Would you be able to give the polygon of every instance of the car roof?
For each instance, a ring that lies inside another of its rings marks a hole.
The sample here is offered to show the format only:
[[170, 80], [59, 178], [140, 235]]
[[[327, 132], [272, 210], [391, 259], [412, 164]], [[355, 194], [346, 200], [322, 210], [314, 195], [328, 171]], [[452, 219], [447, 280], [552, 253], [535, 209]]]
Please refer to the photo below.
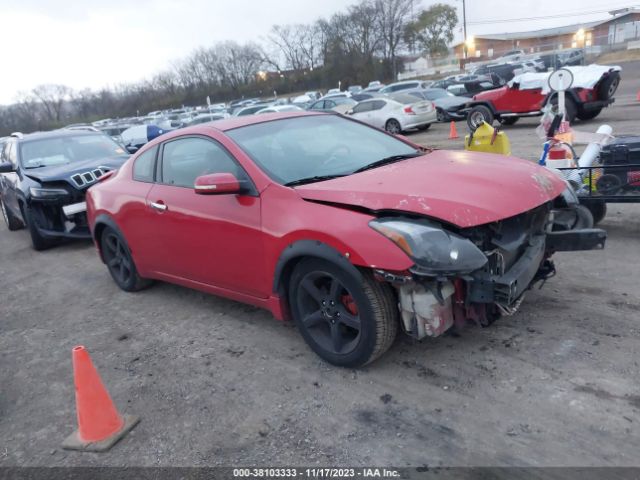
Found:
[[85, 136], [106, 135], [101, 131], [72, 130], [59, 129], [61, 130], [56, 130], [44, 132], [37, 132], [26, 134], [21, 138], [16, 138], [20, 142], [26, 142], [36, 140], [51, 138], [72, 137]]

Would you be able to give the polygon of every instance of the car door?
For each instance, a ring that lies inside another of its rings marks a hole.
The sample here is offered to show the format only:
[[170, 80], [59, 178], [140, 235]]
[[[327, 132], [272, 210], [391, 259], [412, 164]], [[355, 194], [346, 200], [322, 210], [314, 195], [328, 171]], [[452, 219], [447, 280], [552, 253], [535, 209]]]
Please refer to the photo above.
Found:
[[[155, 272], [173, 279], [184, 279], [265, 298], [270, 293], [264, 278], [263, 238], [261, 228], [260, 199], [248, 175], [226, 149], [219, 143], [211, 138], [199, 136], [188, 136], [170, 140], [164, 143], [159, 154], [156, 181], [147, 196], [149, 236], [153, 241], [147, 246], [149, 253], [155, 260]], [[233, 173], [246, 188], [245, 194], [196, 195], [194, 188], [195, 179], [199, 176], [214, 173]]]
[[1, 162], [8, 162], [12, 164], [14, 171], [2, 174], [2, 190], [3, 202], [7, 208], [20, 218], [22, 217], [18, 200], [18, 191], [19, 175], [22, 175], [18, 171], [17, 151], [16, 150], [17, 146], [15, 140], [9, 140], [5, 145], [2, 154]]
[[372, 126], [383, 129], [389, 117], [387, 110], [388, 102], [380, 99], [372, 101], [371, 111], [369, 113], [369, 122]]
[[352, 110], [353, 111], [352, 116], [359, 120], [367, 123], [371, 123], [370, 114], [371, 109], [373, 105], [373, 101], [363, 101], [354, 106]]
[[310, 108], [308, 109], [319, 111], [324, 110], [324, 100], [319, 100], [312, 104]]

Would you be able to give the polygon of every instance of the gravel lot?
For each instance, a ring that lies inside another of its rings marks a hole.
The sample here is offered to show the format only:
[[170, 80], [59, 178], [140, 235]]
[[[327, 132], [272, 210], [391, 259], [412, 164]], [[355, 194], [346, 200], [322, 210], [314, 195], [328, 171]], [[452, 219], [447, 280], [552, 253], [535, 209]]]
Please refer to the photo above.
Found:
[[[639, 466], [640, 422], [640, 271], [640, 205], [612, 205], [602, 226], [610, 233], [605, 251], [556, 255], [559, 274], [539, 290], [530, 291], [519, 312], [484, 329], [469, 327], [460, 334], [418, 342], [402, 336], [382, 359], [359, 371], [334, 368], [322, 362], [308, 349], [292, 324], [278, 322], [264, 311], [165, 283], [133, 295], [118, 290], [89, 242], [71, 243], [39, 254], [31, 250], [26, 231], [11, 233], [0, 226], [0, 465], [61, 466], [96, 465], [124, 466], [353, 465]], [[76, 427], [70, 351], [78, 343], [86, 346], [121, 412], [142, 415], [142, 422], [110, 452], [99, 454], [62, 451], [58, 445]], [[618, 132], [638, 132], [640, 107], [629, 105], [640, 85], [637, 63], [625, 68], [618, 104], [579, 128], [594, 130], [605, 120]], [[507, 128], [516, 155], [535, 160], [541, 142], [534, 136], [535, 118]], [[462, 141], [447, 141], [448, 125], [435, 125], [427, 132], [410, 136], [422, 144], [461, 149]], [[459, 131], [466, 134], [466, 126], [460, 121]]]

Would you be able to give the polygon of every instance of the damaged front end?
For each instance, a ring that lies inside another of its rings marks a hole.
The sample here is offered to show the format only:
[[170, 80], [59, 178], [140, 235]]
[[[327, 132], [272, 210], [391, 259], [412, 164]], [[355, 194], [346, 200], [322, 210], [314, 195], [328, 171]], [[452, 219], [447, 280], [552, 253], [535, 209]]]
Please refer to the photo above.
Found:
[[566, 229], [566, 223], [556, 223], [554, 218], [565, 218], [573, 206], [559, 198], [554, 202], [549, 202], [519, 215], [486, 225], [466, 229], [446, 228], [430, 220], [404, 217], [383, 217], [371, 221], [370, 226], [391, 240], [414, 261], [414, 266], [403, 273], [375, 270], [379, 279], [390, 283], [397, 289], [403, 328], [406, 333], [418, 339], [439, 336], [454, 325], [462, 326], [469, 320], [479, 325], [487, 325], [502, 315], [511, 315], [517, 311], [527, 290], [535, 283], [544, 281], [555, 274], [555, 267], [550, 258], [554, 252], [598, 249], [604, 247], [607, 233], [599, 229]]
[[91, 238], [86, 215], [85, 192], [71, 187], [65, 182], [50, 182], [37, 187], [30, 187], [29, 213], [40, 235], [47, 237], [86, 238]]

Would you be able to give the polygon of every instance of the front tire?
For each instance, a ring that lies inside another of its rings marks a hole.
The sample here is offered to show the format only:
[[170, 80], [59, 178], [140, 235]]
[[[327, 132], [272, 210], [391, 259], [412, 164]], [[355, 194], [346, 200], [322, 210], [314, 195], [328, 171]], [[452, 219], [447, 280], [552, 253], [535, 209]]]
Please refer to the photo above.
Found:
[[121, 233], [110, 227], [106, 227], [102, 233], [101, 240], [101, 247], [103, 258], [114, 281], [122, 290], [129, 292], [133, 292], [141, 290], [147, 287], [152, 283], [150, 280], [142, 278], [138, 273], [129, 248]]
[[492, 126], [495, 118], [491, 109], [484, 105], [475, 105], [467, 115], [467, 123], [471, 131], [475, 131], [479, 127], [485, 122]]
[[6, 206], [0, 197], [0, 210], [5, 223], [9, 231], [15, 231], [20, 229], [24, 227], [23, 223], [16, 217], [14, 215]]
[[361, 278], [329, 262], [320, 259], [310, 258], [301, 261], [294, 269], [289, 284], [289, 301], [293, 317], [305, 341], [314, 352], [327, 362], [340, 367], [358, 367], [374, 361], [389, 349], [396, 337], [398, 326], [398, 306], [391, 286], [376, 281], [370, 272], [363, 272]]
[[426, 124], [418, 127], [419, 132], [420, 131], [424, 131], [428, 130], [431, 126], [431, 124]]
[[37, 224], [36, 214], [30, 206], [24, 205], [22, 208], [22, 212], [25, 224], [29, 232], [34, 250], [39, 251], [45, 250], [59, 243], [59, 239], [43, 236], [38, 229]]

